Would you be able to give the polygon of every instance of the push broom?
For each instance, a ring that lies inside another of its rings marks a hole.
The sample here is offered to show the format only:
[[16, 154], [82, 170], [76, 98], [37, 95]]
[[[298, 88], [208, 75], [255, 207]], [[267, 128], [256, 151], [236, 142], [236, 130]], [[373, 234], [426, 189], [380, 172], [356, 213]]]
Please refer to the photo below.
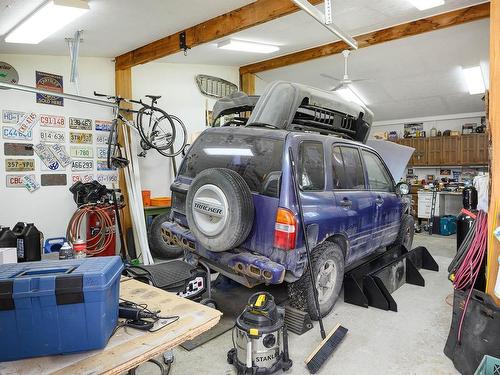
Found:
[[292, 172], [292, 179], [294, 187], [295, 198], [297, 205], [301, 225], [301, 229], [304, 235], [304, 239], [308, 265], [309, 276], [312, 288], [315, 308], [318, 318], [320, 333], [323, 340], [305, 360], [306, 366], [312, 375], [317, 373], [326, 361], [333, 353], [345, 336], [348, 330], [344, 327], [338, 324], [328, 335], [326, 335], [320, 311], [318, 292], [316, 288], [316, 278], [312, 266], [311, 251], [309, 245], [308, 236], [304, 219], [302, 204], [300, 199], [298, 179], [296, 171], [296, 166], [291, 148], [289, 148], [289, 156]]

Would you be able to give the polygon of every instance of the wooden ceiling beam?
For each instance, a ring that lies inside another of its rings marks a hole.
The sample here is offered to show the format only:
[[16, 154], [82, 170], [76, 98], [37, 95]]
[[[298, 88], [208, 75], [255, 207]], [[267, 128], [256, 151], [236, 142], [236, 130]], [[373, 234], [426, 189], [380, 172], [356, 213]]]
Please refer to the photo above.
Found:
[[[488, 2], [428, 17], [357, 36], [355, 38], [358, 42], [358, 47], [362, 48], [378, 44], [449, 27], [489, 17], [490, 15], [490, 4]], [[286, 66], [305, 62], [314, 59], [336, 54], [349, 47], [342, 41], [338, 41], [331, 43], [281, 56], [267, 60], [240, 67], [240, 75], [247, 74], [253, 74]]]
[[[180, 33], [185, 32], [186, 38], [186, 45], [190, 48], [222, 38], [246, 29], [291, 14], [300, 9], [290, 1], [284, 0], [257, 0], [257, 1], [211, 19], [194, 26], [158, 40], [116, 57], [115, 70], [122, 70], [130, 68], [137, 65], [146, 63], [181, 51], [179, 44]], [[323, 0], [309, 0], [311, 4], [315, 5], [323, 2]]]

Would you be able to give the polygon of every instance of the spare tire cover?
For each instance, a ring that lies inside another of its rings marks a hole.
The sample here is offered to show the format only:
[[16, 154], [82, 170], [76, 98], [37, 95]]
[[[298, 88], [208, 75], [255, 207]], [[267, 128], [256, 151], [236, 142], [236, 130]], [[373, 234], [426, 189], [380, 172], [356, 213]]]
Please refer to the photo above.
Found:
[[252, 227], [254, 218], [254, 209], [252, 196], [249, 187], [239, 174], [231, 170], [223, 168], [211, 168], [199, 173], [193, 181], [187, 193], [186, 206], [186, 216], [190, 230], [200, 244], [210, 251], [219, 252], [235, 248], [243, 242], [248, 236]]

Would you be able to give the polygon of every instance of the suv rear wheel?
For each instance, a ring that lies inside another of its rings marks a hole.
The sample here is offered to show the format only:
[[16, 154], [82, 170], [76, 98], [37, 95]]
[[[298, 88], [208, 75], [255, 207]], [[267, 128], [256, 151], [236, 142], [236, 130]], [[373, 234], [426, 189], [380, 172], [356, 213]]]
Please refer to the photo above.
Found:
[[[342, 250], [338, 244], [329, 242], [325, 242], [312, 249], [312, 267], [316, 280], [321, 317], [326, 316], [331, 311], [339, 296], [343, 282], [344, 272], [344, 258]], [[300, 279], [293, 283], [288, 283], [288, 292], [290, 304], [292, 307], [308, 311], [312, 319], [317, 320], [318, 316], [315, 308], [313, 291], [309, 275], [309, 270], [306, 270]]]

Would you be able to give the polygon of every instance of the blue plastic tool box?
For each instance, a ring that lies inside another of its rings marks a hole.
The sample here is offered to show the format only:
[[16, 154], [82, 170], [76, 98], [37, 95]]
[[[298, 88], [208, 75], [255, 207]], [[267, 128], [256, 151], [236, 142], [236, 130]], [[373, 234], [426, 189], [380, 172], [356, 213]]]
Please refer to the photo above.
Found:
[[456, 224], [457, 219], [456, 216], [448, 215], [440, 217], [440, 234], [444, 236], [455, 234], [456, 232], [457, 225]]
[[106, 345], [117, 323], [120, 276], [123, 266], [120, 256], [80, 259], [47, 261], [0, 265], [0, 362], [38, 356], [75, 352], [101, 348]]

